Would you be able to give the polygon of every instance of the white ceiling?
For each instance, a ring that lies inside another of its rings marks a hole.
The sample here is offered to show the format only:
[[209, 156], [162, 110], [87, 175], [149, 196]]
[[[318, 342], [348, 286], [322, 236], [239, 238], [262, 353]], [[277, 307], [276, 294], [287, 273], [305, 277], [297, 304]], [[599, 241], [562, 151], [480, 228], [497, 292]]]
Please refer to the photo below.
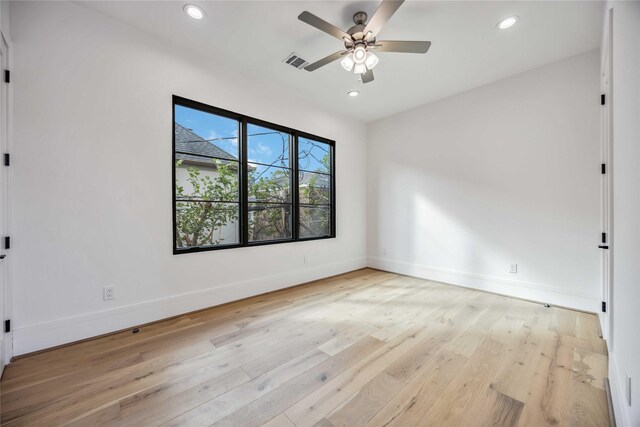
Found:
[[[377, 39], [431, 40], [433, 45], [426, 55], [380, 53], [374, 82], [362, 85], [354, 74], [346, 72], [337, 61], [313, 72], [298, 70], [281, 61], [294, 51], [311, 63], [342, 48], [340, 41], [301, 22], [296, 18], [302, 11], [307, 10], [343, 29], [352, 26], [352, 14], [362, 9], [371, 17], [379, 3], [367, 1], [216, 1], [115, 1], [82, 3], [88, 7], [130, 24], [184, 49], [190, 50], [201, 56], [215, 57], [237, 72], [256, 81], [279, 86], [340, 113], [366, 121], [371, 121], [576, 54], [597, 48], [600, 42], [603, 6], [599, 1], [406, 1], [382, 30]], [[206, 11], [206, 20], [194, 21], [183, 14], [182, 5], [188, 2], [196, 3]], [[500, 32], [494, 27], [500, 18], [516, 14], [521, 18], [516, 27]], [[356, 98], [346, 97], [346, 91], [357, 89], [362, 94]]]

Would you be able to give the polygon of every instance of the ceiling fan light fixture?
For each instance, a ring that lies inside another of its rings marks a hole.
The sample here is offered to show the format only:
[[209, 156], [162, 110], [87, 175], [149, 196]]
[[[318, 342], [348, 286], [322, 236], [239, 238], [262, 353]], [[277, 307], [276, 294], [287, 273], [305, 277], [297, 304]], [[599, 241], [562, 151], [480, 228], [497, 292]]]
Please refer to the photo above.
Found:
[[184, 12], [190, 17], [196, 20], [202, 20], [205, 16], [203, 9], [196, 5], [192, 4], [186, 4], [183, 8]]
[[362, 74], [366, 73], [367, 69], [366, 65], [363, 63], [359, 63], [361, 64], [356, 63], [353, 70], [355, 74]]
[[355, 64], [355, 62], [352, 57], [352, 53], [348, 53], [350, 54], [345, 55], [341, 62], [342, 67], [347, 71], [352, 71], [353, 68]]
[[367, 52], [364, 46], [362, 45], [358, 45], [354, 50], [353, 55], [353, 59], [356, 64], [363, 64], [365, 61], [367, 56]]
[[379, 59], [375, 54], [371, 52], [367, 52], [366, 58], [365, 61], [366, 68], [370, 70], [374, 68], [378, 63]]
[[496, 25], [498, 29], [503, 30], [505, 30], [510, 28], [516, 24], [519, 18], [520, 17], [513, 15], [515, 16], [510, 16], [499, 21], [497, 25]]
[[374, 74], [372, 70], [379, 62], [378, 57], [368, 50], [379, 48], [381, 52], [392, 52], [418, 54], [426, 54], [432, 44], [428, 41], [377, 40], [376, 37], [399, 7], [403, 4], [404, 0], [383, 0], [370, 20], [365, 12], [359, 11], [353, 15], [353, 20], [356, 25], [345, 31], [317, 16], [308, 11], [304, 11], [297, 16], [299, 20], [335, 38], [344, 42], [344, 48], [304, 67], [306, 71], [313, 71], [339, 60], [343, 68], [348, 71], [352, 71], [358, 75], [362, 83], [371, 83], [374, 79]]

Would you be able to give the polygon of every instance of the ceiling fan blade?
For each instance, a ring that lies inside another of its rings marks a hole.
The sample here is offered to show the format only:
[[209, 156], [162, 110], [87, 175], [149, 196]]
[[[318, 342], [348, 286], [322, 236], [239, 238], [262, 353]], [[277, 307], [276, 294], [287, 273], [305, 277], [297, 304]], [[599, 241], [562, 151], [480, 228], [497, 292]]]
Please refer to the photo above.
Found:
[[373, 35], [368, 38], [374, 37], [378, 34], [386, 23], [402, 4], [405, 0], [383, 0], [371, 19], [363, 31], [366, 36], [370, 31]]
[[363, 84], [364, 83], [368, 83], [374, 80], [374, 78], [372, 70], [368, 69], [364, 74], [361, 74]]
[[305, 67], [305, 70], [309, 71], [313, 71], [334, 61], [338, 59], [345, 54], [349, 52], [345, 50], [343, 50], [334, 53]]
[[337, 38], [342, 40], [346, 38], [351, 41], [351, 37], [349, 34], [335, 26], [307, 11], [303, 11], [298, 17], [298, 19], [324, 32]]
[[431, 45], [431, 41], [398, 41], [382, 40], [377, 42], [374, 46], [378, 51], [383, 52], [417, 53], [422, 54], [426, 53], [429, 49]]

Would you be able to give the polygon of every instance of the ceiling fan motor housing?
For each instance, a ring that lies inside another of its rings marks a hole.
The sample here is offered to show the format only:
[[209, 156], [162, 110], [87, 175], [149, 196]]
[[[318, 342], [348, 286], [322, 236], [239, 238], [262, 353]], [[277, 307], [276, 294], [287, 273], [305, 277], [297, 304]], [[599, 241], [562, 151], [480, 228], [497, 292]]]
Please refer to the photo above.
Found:
[[344, 39], [345, 43], [345, 47], [349, 50], [360, 44], [364, 45], [366, 48], [368, 44], [375, 44], [375, 38], [366, 39], [366, 35], [364, 32], [368, 15], [364, 12], [360, 11], [353, 15], [353, 20], [356, 25], [355, 25], [346, 31], [351, 37], [352, 40]]
[[356, 25], [363, 25], [366, 23], [368, 16], [365, 12], [360, 11], [360, 12], [355, 13], [353, 16], [353, 20]]

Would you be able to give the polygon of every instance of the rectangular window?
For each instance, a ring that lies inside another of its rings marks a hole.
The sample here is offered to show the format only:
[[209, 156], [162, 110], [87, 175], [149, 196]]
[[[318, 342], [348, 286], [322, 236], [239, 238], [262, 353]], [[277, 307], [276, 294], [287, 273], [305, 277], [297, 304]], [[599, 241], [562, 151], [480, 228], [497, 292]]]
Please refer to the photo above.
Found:
[[208, 250], [335, 237], [335, 205], [334, 142], [329, 140], [174, 96], [173, 101], [173, 142], [174, 254]]
[[280, 240], [291, 240], [293, 236], [292, 166], [290, 160], [292, 137], [291, 133], [260, 126], [249, 123], [247, 127], [248, 179], [248, 232], [249, 242], [254, 242]]
[[299, 237], [304, 238], [313, 238], [331, 236], [332, 218], [331, 214], [333, 186], [331, 170], [332, 170], [332, 145], [312, 138], [300, 137], [298, 141], [298, 183], [299, 205]]

